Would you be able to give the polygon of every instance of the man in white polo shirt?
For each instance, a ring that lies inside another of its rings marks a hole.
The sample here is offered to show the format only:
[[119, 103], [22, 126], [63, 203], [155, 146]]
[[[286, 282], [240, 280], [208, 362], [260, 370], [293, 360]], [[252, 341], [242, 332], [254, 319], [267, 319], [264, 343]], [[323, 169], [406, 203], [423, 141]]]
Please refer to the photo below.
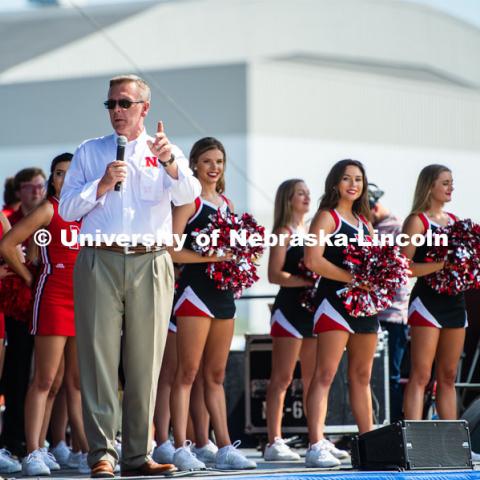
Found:
[[[106, 105], [115, 134], [83, 142], [76, 151], [62, 190], [59, 212], [66, 221], [83, 218], [81, 233], [122, 235], [116, 244], [105, 243], [81, 249], [75, 266], [74, 279], [75, 315], [85, 428], [90, 447], [88, 459], [93, 478], [111, 478], [118, 458], [115, 448], [118, 402], [118, 369], [122, 342], [123, 367], [126, 379], [123, 400], [122, 453], [121, 475], [158, 475], [174, 469], [172, 465], [158, 465], [150, 458], [152, 421], [157, 385], [173, 297], [174, 278], [171, 258], [163, 246], [142, 241], [142, 237], [158, 237], [171, 235], [171, 202], [176, 205], [192, 202], [202, 191], [198, 180], [194, 178], [182, 151], [169, 142], [160, 121], [155, 137], [148, 137], [143, 123], [150, 106], [150, 89], [143, 79], [130, 74], [111, 78]], [[115, 161], [118, 136], [126, 136], [125, 161]], [[123, 245], [126, 237], [131, 244], [127, 247]], [[115, 185], [120, 182], [120, 189], [116, 192]]]

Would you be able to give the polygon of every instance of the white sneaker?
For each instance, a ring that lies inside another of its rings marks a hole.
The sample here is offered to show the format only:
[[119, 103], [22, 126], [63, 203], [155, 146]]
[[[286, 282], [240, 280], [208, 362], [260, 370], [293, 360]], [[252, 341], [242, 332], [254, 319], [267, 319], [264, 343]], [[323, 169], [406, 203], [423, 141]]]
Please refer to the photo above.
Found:
[[67, 464], [71, 451], [69, 447], [67, 446], [65, 441], [60, 441], [55, 447], [50, 450], [52, 454], [53, 454], [58, 464], [63, 467], [67, 466]]
[[196, 458], [195, 454], [191, 451], [190, 447], [193, 442], [186, 440], [183, 446], [175, 450], [173, 460], [173, 464], [181, 471], [186, 471], [205, 470], [207, 466], [202, 462]]
[[341, 462], [327, 449], [321, 447], [322, 440], [315, 444], [310, 446], [306, 453], [305, 462], [306, 467], [319, 468], [328, 468], [335, 467], [341, 465]]
[[480, 453], [477, 453], [473, 451], [471, 451], [471, 455], [472, 461], [473, 462], [477, 463], [480, 462]]
[[201, 461], [206, 464], [214, 464], [216, 461], [216, 456], [218, 449], [216, 445], [210, 440], [209, 440], [207, 444], [200, 448], [197, 448], [194, 444], [192, 448], [192, 452], [197, 456], [197, 458]]
[[79, 473], [84, 474], [90, 474], [91, 470], [88, 464], [87, 457], [88, 457], [88, 453], [81, 453], [78, 469]]
[[323, 449], [327, 450], [336, 458], [340, 460], [345, 460], [350, 458], [350, 456], [348, 452], [347, 451], [336, 448], [334, 444], [328, 440], [327, 439], [323, 439], [318, 443], [320, 444], [320, 448]]
[[16, 473], [21, 471], [22, 469], [20, 462], [12, 457], [11, 453], [5, 449], [0, 449], [0, 473]]
[[266, 446], [264, 453], [264, 461], [293, 461], [300, 460], [300, 455], [292, 450], [285, 442], [281, 437], [275, 437], [275, 441], [271, 444]]
[[234, 470], [255, 469], [257, 466], [255, 462], [245, 457], [237, 448], [242, 441], [238, 440], [231, 445], [226, 446], [219, 449], [216, 456], [215, 468], [221, 470]]
[[170, 440], [168, 439], [160, 445], [153, 449], [152, 457], [154, 461], [160, 464], [172, 464], [175, 451], [175, 448]]
[[50, 475], [51, 473], [50, 469], [45, 463], [43, 459], [44, 457], [43, 453], [39, 450], [35, 450], [22, 459], [22, 475], [29, 476], [37, 476]]
[[119, 462], [121, 462], [122, 454], [122, 445], [120, 441], [116, 440], [115, 439], [114, 447], [117, 452], [118, 456]]
[[60, 470], [60, 466], [56, 461], [55, 457], [49, 452], [48, 451], [46, 447], [45, 447], [40, 448], [41, 455], [42, 453], [44, 463], [46, 464], [48, 468], [52, 471]]
[[66, 465], [70, 468], [74, 469], [78, 469], [82, 453], [81, 451], [77, 452], [75, 452], [71, 451], [68, 459]]

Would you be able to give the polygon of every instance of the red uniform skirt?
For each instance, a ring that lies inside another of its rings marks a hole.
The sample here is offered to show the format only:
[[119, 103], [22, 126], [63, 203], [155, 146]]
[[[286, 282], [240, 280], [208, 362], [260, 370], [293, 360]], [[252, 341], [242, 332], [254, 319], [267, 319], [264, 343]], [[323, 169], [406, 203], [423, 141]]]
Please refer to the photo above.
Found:
[[73, 266], [62, 269], [53, 268], [51, 273], [42, 273], [39, 277], [36, 286], [34, 299], [33, 312], [30, 333], [34, 335], [49, 336], [75, 336], [74, 311], [73, 286]]

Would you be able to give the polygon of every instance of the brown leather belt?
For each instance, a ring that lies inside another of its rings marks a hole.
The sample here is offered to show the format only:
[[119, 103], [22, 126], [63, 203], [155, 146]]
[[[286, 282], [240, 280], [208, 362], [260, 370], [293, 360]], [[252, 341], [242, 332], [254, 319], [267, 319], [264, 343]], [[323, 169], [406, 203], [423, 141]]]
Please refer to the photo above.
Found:
[[95, 245], [94, 248], [110, 251], [127, 255], [132, 254], [141, 254], [152, 253], [166, 250], [166, 246], [156, 245], [151, 246], [137, 245], [134, 246], [130, 245], [123, 246], [115, 244], [111, 245], [99, 244], [101, 245]]

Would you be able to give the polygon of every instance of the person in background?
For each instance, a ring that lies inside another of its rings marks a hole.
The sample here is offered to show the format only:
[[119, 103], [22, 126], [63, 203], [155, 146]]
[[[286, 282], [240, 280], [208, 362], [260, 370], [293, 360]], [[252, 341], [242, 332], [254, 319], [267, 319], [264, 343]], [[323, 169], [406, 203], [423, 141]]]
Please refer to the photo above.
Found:
[[[0, 474], [7, 474], [16, 473], [21, 471], [21, 464], [17, 460], [13, 458], [8, 450], [4, 449], [0, 449]], [[0, 378], [1, 378], [3, 371], [5, 348], [5, 320], [4, 313], [0, 312]], [[7, 218], [4, 213], [0, 212], [0, 239], [12, 228]], [[4, 287], [1, 282], [3, 279], [12, 274], [9, 270], [7, 265], [3, 263], [0, 264], [0, 289]], [[1, 262], [4, 261], [0, 258]]]
[[[388, 335], [390, 381], [390, 419], [392, 423], [402, 418], [403, 391], [400, 382], [402, 361], [407, 347], [408, 339], [408, 328], [407, 324], [408, 314], [408, 300], [409, 290], [407, 286], [402, 286], [398, 290], [390, 308], [379, 312], [378, 317], [382, 330], [387, 331]], [[368, 189], [368, 196], [373, 227], [377, 230], [379, 235], [391, 233], [394, 237], [401, 233], [403, 221], [391, 213], [379, 200], [385, 193], [374, 184], [369, 182]]]
[[[453, 295], [438, 292], [427, 283], [425, 276], [446, 268], [445, 261], [428, 261], [427, 255], [431, 248], [428, 243], [417, 247], [410, 243], [401, 250], [412, 261], [411, 265], [412, 275], [417, 279], [410, 296], [408, 318], [411, 335], [410, 351], [411, 367], [409, 378], [404, 395], [404, 417], [409, 420], [421, 420], [423, 415], [425, 390], [431, 378], [433, 365], [435, 365], [436, 393], [436, 407], [440, 420], [454, 420], [458, 419], [457, 404], [457, 394], [455, 386], [458, 364], [463, 350], [466, 328], [468, 324], [464, 293]], [[414, 235], [428, 235], [429, 231], [435, 232], [438, 228], [453, 224], [458, 218], [453, 214], [445, 210], [446, 204], [451, 201], [454, 189], [452, 172], [447, 166], [433, 164], [422, 168], [417, 181], [411, 212], [404, 224], [403, 230], [410, 238]]]
[[[184, 264], [178, 287], [174, 311], [177, 322], [177, 369], [172, 389], [170, 406], [175, 444], [174, 463], [179, 470], [201, 470], [206, 468], [205, 463], [199, 460], [190, 449], [191, 440], [187, 439], [187, 427], [192, 386], [199, 369], [203, 370], [205, 401], [210, 417], [218, 449], [215, 458], [215, 468], [223, 470], [256, 468], [256, 463], [247, 458], [236, 448], [238, 441], [232, 444], [228, 428], [225, 394], [223, 385], [229, 352], [234, 331], [235, 304], [233, 291], [217, 289], [213, 280], [208, 277], [206, 272], [207, 262], [216, 262], [231, 259], [231, 253], [223, 257], [215, 255], [208, 257], [203, 256], [193, 250], [194, 239], [193, 232], [204, 228], [210, 223], [210, 216], [219, 210], [225, 214], [233, 212], [233, 204], [224, 194], [226, 157], [225, 149], [221, 142], [212, 137], [205, 137], [195, 142], [190, 153], [190, 166], [199, 180], [202, 188], [201, 194], [192, 203], [175, 208], [173, 212], [173, 233], [189, 235], [184, 248], [171, 254], [175, 262]], [[196, 445], [200, 450], [206, 445]]]
[[50, 475], [51, 471], [61, 469], [53, 455], [49, 453], [45, 445], [46, 434], [55, 397], [62, 383], [65, 370], [65, 380], [71, 425], [73, 430], [81, 437], [81, 449], [83, 453], [83, 461], [80, 467], [80, 473], [90, 473], [86, 463], [88, 446], [83, 428], [73, 307], [73, 269], [79, 248], [76, 243], [70, 247], [63, 244], [61, 239], [63, 232], [71, 233], [80, 229], [80, 221], [65, 222], [58, 213], [59, 198], [65, 176], [71, 162], [72, 154], [64, 153], [52, 159], [50, 174], [47, 185], [47, 198], [43, 202], [12, 228], [0, 243], [0, 252], [13, 271], [21, 277], [28, 286], [32, 286], [34, 281], [32, 274], [24, 264], [20, 262], [16, 253], [16, 247], [42, 228], [48, 231], [51, 239], [48, 245], [39, 246], [41, 262], [40, 274], [35, 284], [34, 291], [33, 317], [29, 324], [29, 333], [35, 336], [34, 357], [34, 371], [25, 402], [25, 430], [27, 446], [27, 455], [22, 462], [22, 473], [27, 476]]
[[4, 203], [2, 211], [4, 215], [8, 218], [15, 212], [20, 208], [21, 203], [19, 199], [15, 190], [15, 186], [14, 177], [9, 177], [5, 179], [4, 187], [4, 191], [3, 195]]
[[314, 315], [314, 331], [317, 335], [317, 349], [316, 364], [307, 399], [307, 418], [310, 446], [306, 453], [305, 462], [307, 467], [325, 468], [339, 466], [343, 460], [348, 458], [348, 453], [335, 447], [331, 442], [323, 437], [330, 389], [345, 350], [348, 356], [348, 377], [350, 404], [360, 435], [373, 429], [373, 411], [370, 381], [377, 341], [379, 323], [376, 315], [357, 318], [350, 315], [337, 291], [352, 281], [354, 276], [344, 266], [345, 247], [335, 243], [341, 236], [351, 242], [361, 235], [367, 236], [373, 234], [373, 228], [368, 220], [370, 213], [368, 202], [368, 184], [365, 169], [360, 161], [345, 159], [336, 163], [327, 175], [324, 192], [317, 212], [310, 227], [310, 232], [319, 237], [321, 231], [332, 236], [333, 245], [317, 243], [313, 246], [305, 246], [305, 263], [307, 267], [321, 276], [316, 293], [317, 309]]
[[[2, 380], [5, 398], [5, 412], [3, 418], [3, 428], [0, 440], [0, 444], [19, 457], [26, 454], [24, 427], [25, 398], [29, 382], [33, 347], [33, 339], [28, 330], [28, 318], [17, 319], [6, 316], [5, 320], [8, 343], [6, 347], [4, 373]], [[12, 227], [42, 202], [46, 192], [45, 184], [47, 175], [39, 168], [32, 167], [21, 170], [14, 176], [14, 186], [16, 194], [20, 201], [20, 208], [9, 216]], [[28, 238], [21, 246], [31, 261], [36, 255], [35, 243]]]
[[286, 236], [289, 240], [283, 245], [278, 245], [270, 248], [268, 272], [270, 282], [280, 285], [272, 310], [271, 324], [272, 350], [272, 369], [267, 391], [266, 403], [268, 442], [264, 452], [264, 460], [269, 461], [285, 461], [300, 460], [299, 454], [288, 447], [281, 435], [282, 420], [285, 396], [288, 387], [292, 381], [294, 370], [298, 359], [300, 359], [303, 390], [304, 406], [315, 365], [316, 341], [313, 335], [313, 313], [302, 306], [302, 297], [308, 287], [313, 287], [314, 282], [301, 277], [300, 263], [303, 259], [304, 251], [303, 245], [290, 245], [292, 238], [306, 234], [307, 230], [305, 219], [310, 207], [310, 191], [302, 179], [290, 179], [284, 181], [277, 189], [275, 200], [273, 234]]

